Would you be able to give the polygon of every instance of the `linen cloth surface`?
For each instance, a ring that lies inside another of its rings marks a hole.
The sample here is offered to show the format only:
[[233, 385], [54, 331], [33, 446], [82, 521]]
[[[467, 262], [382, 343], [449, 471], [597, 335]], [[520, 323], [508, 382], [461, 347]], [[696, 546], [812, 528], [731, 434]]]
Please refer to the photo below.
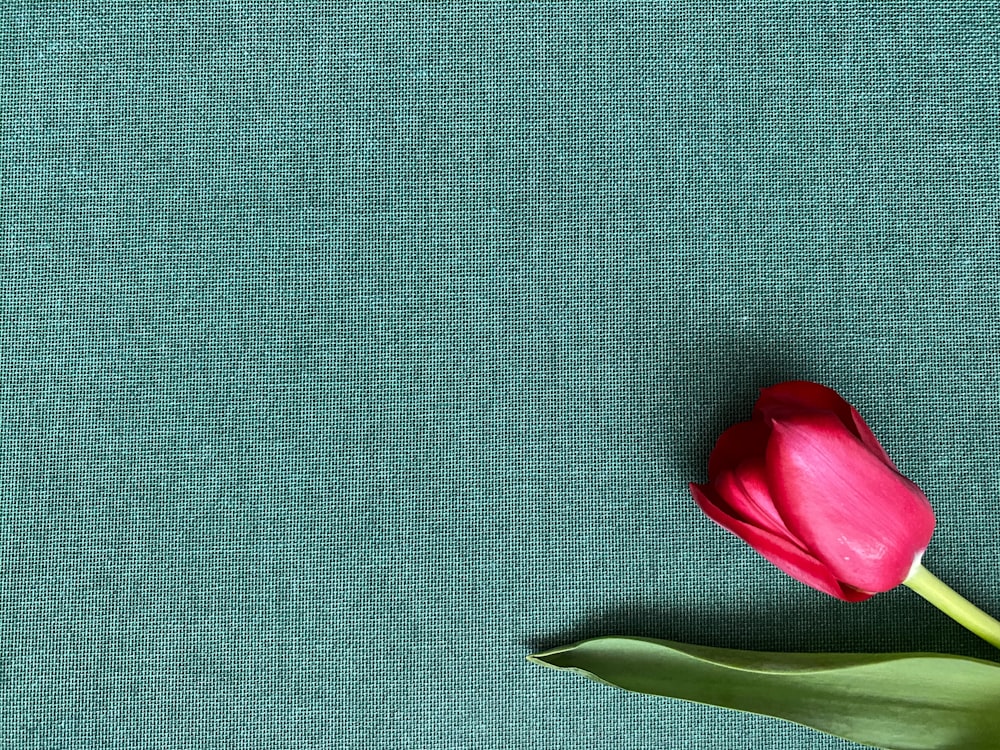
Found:
[[0, 748], [266, 748], [562, 749], [846, 748], [857, 746], [776, 720], [628, 694], [525, 663], [531, 650], [600, 634], [635, 634], [721, 646], [782, 650], [943, 651], [991, 658], [996, 654], [904, 588], [855, 606], [836, 601], [783, 575], [695, 510], [686, 482], [704, 479], [708, 451], [722, 428], [748, 416], [758, 388], [792, 377], [824, 381], [855, 403], [901, 468], [928, 492], [940, 522], [924, 563], [985, 609], [1000, 612], [998, 354], [999, 12], [991, 2], [480, 2], [116, 3], [0, 2], [0, 219], [3, 235], [0, 407], [3, 673]]

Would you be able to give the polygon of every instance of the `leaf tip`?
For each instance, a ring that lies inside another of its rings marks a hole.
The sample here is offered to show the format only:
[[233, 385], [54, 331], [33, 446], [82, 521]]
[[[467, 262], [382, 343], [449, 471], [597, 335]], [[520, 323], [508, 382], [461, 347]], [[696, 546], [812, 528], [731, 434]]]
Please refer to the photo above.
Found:
[[555, 657], [565, 651], [567, 647], [560, 647], [533, 654], [527, 655], [526, 660], [534, 664], [537, 664], [549, 668], [558, 670], [563, 668]]
[[544, 666], [550, 666], [538, 655], [534, 654], [530, 654], [525, 657], [527, 661], [534, 664], [538, 664]]

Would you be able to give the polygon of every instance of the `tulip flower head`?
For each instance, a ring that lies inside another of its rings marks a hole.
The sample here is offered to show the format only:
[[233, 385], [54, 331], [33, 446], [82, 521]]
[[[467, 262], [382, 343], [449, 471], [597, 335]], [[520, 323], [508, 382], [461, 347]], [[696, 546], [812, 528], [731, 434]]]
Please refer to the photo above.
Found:
[[788, 381], [762, 390], [750, 420], [734, 425], [721, 435], [709, 459], [709, 482], [689, 485], [696, 504], [714, 521], [742, 539], [770, 562], [801, 582], [845, 601], [861, 601], [902, 584], [918, 566], [935, 528], [935, 516], [925, 495], [913, 482], [901, 475], [858, 412], [832, 389], [809, 381]]

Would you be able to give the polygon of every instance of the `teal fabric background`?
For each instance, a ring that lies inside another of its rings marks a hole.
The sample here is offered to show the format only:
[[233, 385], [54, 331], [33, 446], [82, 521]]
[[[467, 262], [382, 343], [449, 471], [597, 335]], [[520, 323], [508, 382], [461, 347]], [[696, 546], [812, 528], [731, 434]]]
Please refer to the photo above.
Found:
[[856, 746], [778, 721], [622, 693], [525, 663], [530, 649], [603, 633], [643, 634], [713, 645], [796, 650], [940, 650], [993, 658], [996, 654], [904, 589], [848, 606], [791, 581], [696, 512], [685, 485], [701, 478], [717, 432], [748, 414], [758, 387], [792, 377], [834, 385], [857, 405], [899, 464], [932, 497], [940, 522], [926, 565], [985, 608], [1000, 612], [999, 240], [1000, 13], [991, 2], [218, 3], [0, 2], [0, 221], [4, 262], [0, 271], [0, 516], [1, 748], [541, 749], [844, 749]]

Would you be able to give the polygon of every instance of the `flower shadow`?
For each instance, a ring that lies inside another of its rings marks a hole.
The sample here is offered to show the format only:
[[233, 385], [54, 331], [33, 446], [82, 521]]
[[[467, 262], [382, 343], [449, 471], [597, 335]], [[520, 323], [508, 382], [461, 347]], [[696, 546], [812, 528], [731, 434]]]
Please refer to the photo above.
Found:
[[823, 373], [815, 361], [795, 350], [791, 344], [779, 345], [750, 338], [723, 338], [712, 345], [717, 358], [710, 362], [703, 361], [704, 354], [699, 352], [697, 366], [691, 362], [688, 396], [662, 405], [655, 411], [652, 432], [661, 456], [676, 474], [689, 481], [705, 476], [709, 455], [719, 435], [732, 424], [749, 419], [755, 402], [762, 388], [787, 380], [823, 378]]

